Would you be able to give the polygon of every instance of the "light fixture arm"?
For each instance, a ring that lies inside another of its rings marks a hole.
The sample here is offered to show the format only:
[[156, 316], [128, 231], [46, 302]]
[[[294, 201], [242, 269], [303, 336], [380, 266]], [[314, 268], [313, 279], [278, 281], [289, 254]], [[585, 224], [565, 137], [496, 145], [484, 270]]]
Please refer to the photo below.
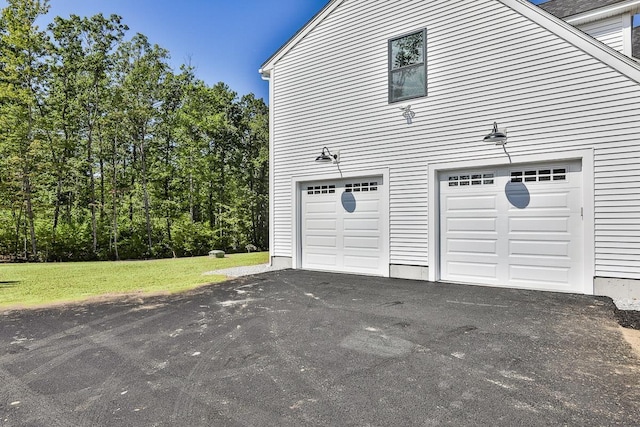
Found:
[[510, 165], [512, 162], [511, 155], [507, 152], [506, 148], [506, 144], [502, 144], [502, 147], [509, 160]]

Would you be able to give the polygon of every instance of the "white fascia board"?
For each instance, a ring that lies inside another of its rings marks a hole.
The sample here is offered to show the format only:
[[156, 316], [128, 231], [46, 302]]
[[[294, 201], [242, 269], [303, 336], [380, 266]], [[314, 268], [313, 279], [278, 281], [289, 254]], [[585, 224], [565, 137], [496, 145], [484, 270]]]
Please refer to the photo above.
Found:
[[626, 56], [583, 32], [572, 25], [548, 13], [542, 9], [526, 0], [497, 0], [519, 13], [525, 17], [547, 29], [588, 54], [634, 81], [640, 84], [640, 64], [631, 58]]
[[563, 18], [567, 22], [573, 25], [580, 25], [594, 21], [628, 13], [633, 15], [637, 13], [640, 8], [640, 0], [630, 0], [628, 1], [619, 3], [581, 13]]
[[345, 0], [332, 0], [301, 29], [268, 59], [259, 70], [259, 73], [262, 74], [263, 78], [268, 78], [276, 63], [304, 38], [310, 32], [340, 5]]

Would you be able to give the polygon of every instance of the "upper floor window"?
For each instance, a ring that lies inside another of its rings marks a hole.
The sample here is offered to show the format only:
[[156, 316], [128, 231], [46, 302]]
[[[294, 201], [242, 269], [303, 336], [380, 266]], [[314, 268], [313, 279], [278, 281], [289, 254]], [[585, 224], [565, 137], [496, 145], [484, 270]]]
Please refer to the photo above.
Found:
[[427, 87], [426, 84], [426, 30], [423, 30], [389, 40], [388, 46], [389, 56], [389, 101], [390, 103], [413, 98], [426, 96]]

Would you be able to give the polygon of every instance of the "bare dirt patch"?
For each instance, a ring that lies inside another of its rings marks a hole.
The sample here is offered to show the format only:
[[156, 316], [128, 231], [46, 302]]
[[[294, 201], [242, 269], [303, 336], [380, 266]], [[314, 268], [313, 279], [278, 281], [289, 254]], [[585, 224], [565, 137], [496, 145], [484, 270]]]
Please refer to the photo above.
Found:
[[[123, 304], [140, 305], [144, 304], [146, 300], [172, 295], [168, 292], [136, 292], [124, 294], [106, 294], [88, 297], [80, 300], [66, 301], [62, 301], [45, 304], [26, 306], [17, 304], [0, 308], [0, 315], [5, 315], [15, 311], [34, 311], [48, 309], [76, 309], [91, 305], [104, 304]], [[186, 294], [211, 284], [206, 284], [199, 287], [182, 292], [177, 292]]]
[[634, 351], [639, 358], [640, 356], [640, 331], [632, 329], [624, 328], [620, 328], [623, 335], [625, 339], [631, 346]]

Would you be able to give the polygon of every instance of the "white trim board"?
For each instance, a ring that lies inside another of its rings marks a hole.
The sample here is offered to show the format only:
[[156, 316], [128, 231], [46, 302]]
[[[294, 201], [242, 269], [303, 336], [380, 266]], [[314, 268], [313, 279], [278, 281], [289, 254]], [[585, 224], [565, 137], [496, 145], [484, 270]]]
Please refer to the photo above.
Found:
[[275, 154], [274, 150], [275, 144], [275, 110], [274, 106], [275, 94], [275, 87], [274, 80], [276, 76], [274, 71], [272, 71], [269, 78], [269, 162], [269, 253], [270, 265], [273, 265], [273, 258], [278, 254], [275, 254], [275, 228], [273, 225], [273, 219], [275, 215], [275, 176], [274, 172], [275, 168]]

